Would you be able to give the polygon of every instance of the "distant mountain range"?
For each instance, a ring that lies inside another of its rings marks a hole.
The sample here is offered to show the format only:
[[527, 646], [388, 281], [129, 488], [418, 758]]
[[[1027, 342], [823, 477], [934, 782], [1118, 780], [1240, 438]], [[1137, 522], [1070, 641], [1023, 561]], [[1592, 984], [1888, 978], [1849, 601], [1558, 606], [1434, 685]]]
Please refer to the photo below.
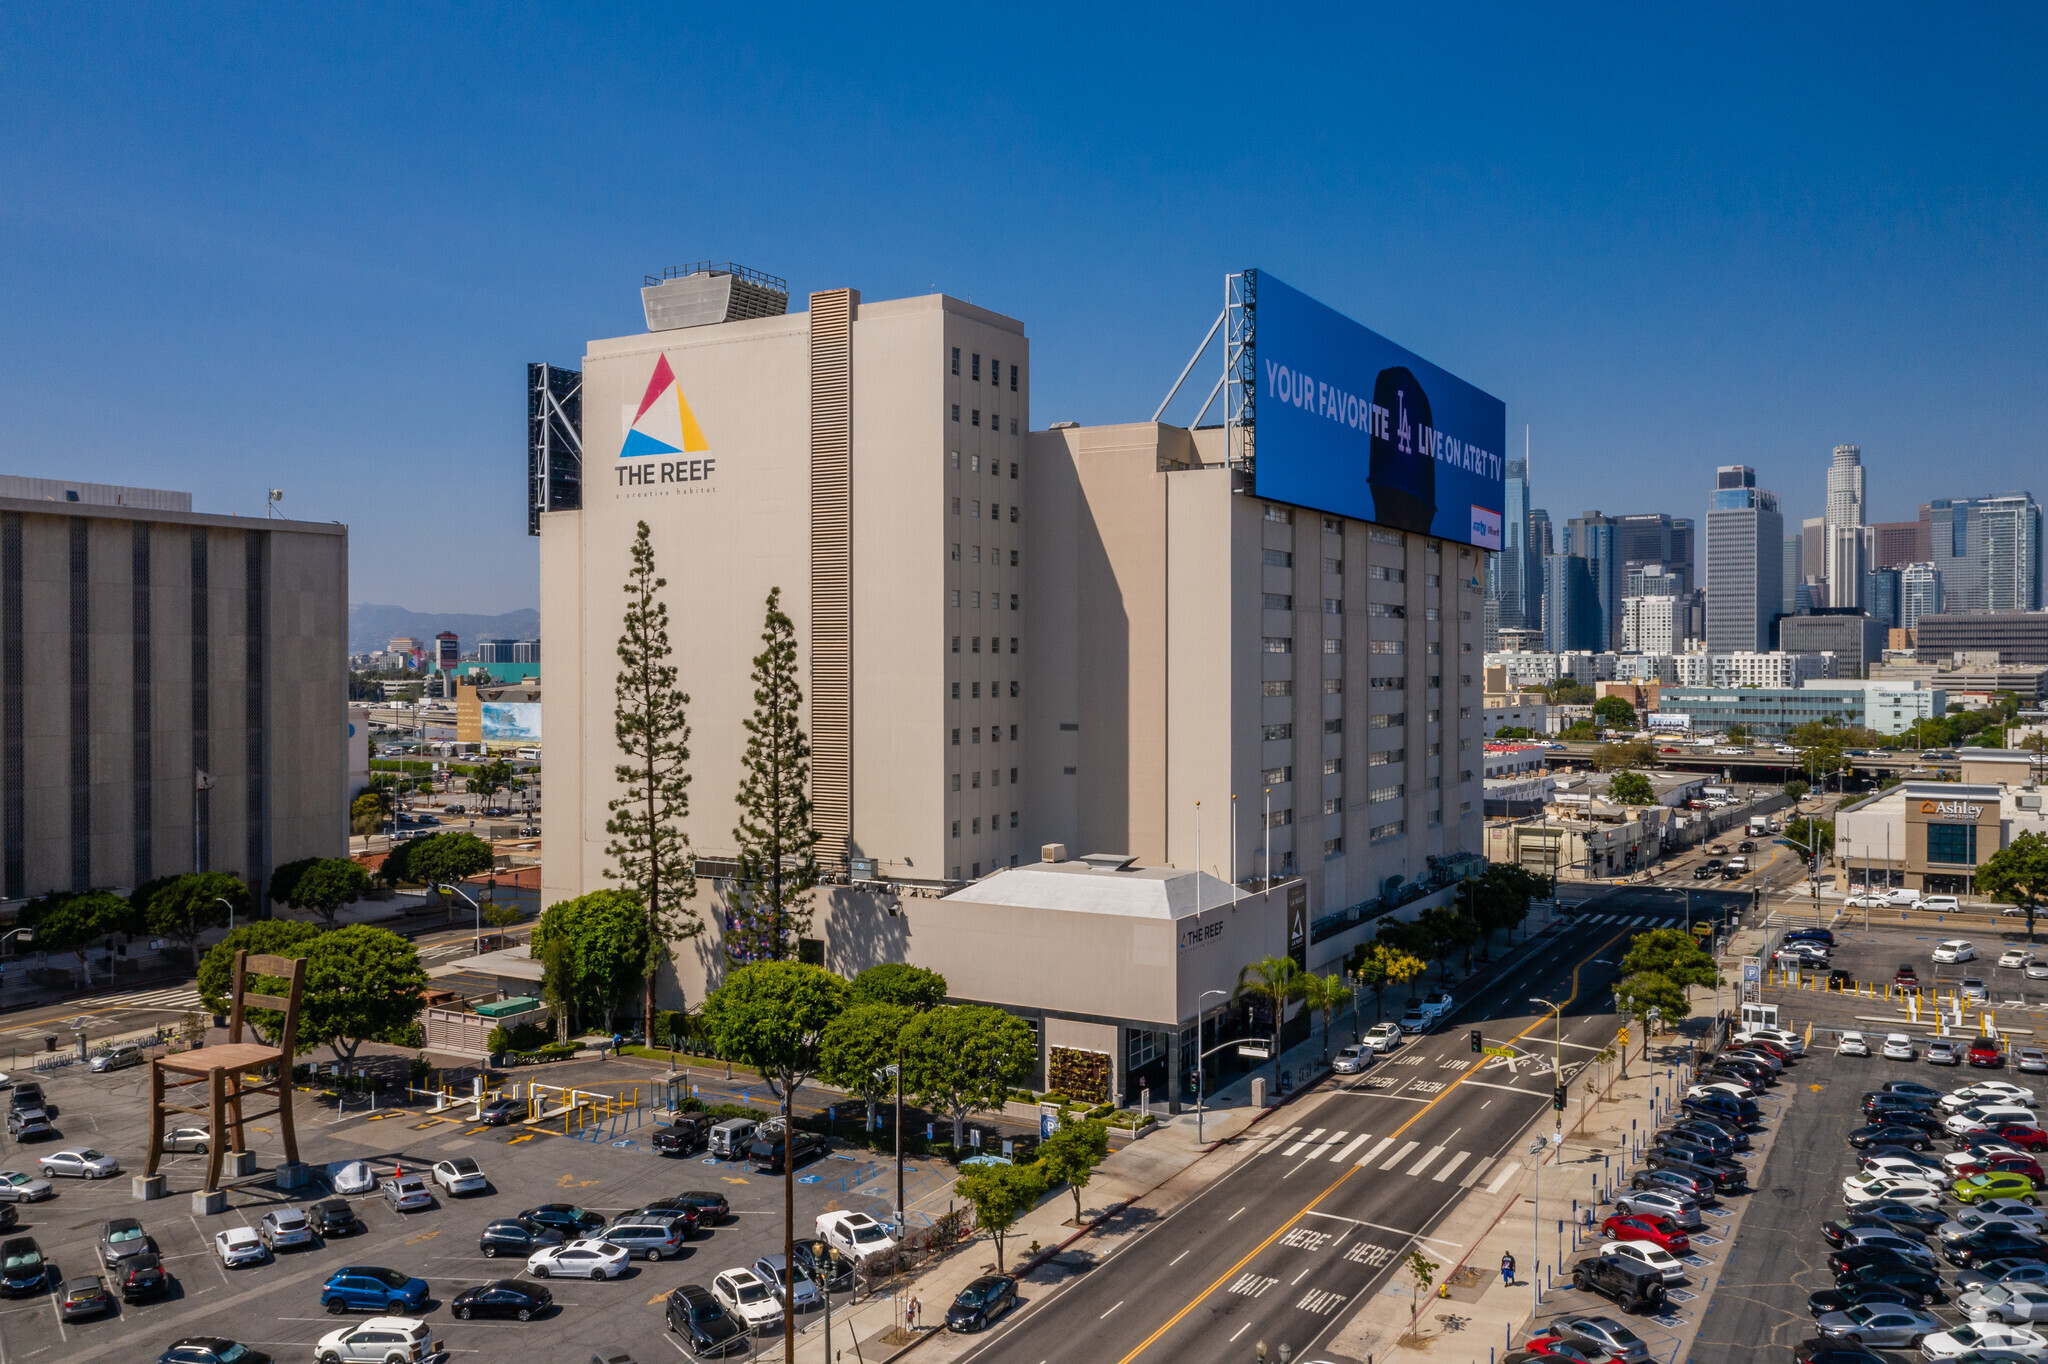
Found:
[[540, 617], [537, 609], [523, 609], [496, 615], [449, 613], [423, 613], [392, 605], [356, 604], [349, 609], [349, 653], [371, 652], [384, 649], [393, 637], [413, 637], [429, 642], [442, 631], [453, 631], [460, 636], [463, 651], [471, 651], [479, 637], [530, 639], [539, 637]]

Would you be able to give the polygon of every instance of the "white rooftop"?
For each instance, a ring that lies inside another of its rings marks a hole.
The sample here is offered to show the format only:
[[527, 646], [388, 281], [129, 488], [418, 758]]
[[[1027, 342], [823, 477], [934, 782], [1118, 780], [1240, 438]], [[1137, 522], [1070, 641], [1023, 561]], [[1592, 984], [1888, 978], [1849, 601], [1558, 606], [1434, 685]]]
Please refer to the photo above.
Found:
[[1231, 886], [1216, 877], [1189, 869], [1142, 867], [1127, 859], [1100, 856], [1091, 861], [1041, 862], [1004, 870], [946, 896], [941, 903], [953, 901], [1090, 914], [1177, 920], [1230, 904], [1234, 893]]

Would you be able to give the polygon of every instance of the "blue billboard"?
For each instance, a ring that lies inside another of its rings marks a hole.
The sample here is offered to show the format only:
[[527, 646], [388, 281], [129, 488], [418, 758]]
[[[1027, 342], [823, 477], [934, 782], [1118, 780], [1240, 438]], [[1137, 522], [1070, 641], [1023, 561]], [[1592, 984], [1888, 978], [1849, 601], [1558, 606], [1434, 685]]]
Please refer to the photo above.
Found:
[[1252, 361], [1256, 374], [1253, 416], [1256, 492], [1258, 496], [1493, 550], [1503, 547], [1505, 408], [1501, 401], [1259, 270], [1253, 295]]

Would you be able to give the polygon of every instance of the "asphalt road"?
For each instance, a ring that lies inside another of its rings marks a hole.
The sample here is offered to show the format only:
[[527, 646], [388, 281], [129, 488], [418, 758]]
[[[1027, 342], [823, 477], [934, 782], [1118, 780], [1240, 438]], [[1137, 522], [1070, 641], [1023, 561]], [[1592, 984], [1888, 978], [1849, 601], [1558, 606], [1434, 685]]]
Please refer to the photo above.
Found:
[[[1563, 1003], [1563, 1070], [1567, 1082], [1617, 1030], [1611, 994], [1617, 958], [1631, 934], [1674, 921], [1671, 895], [1618, 890], [1541, 943], [1535, 956], [1480, 987], [1436, 1034], [1410, 1041], [1363, 1076], [1332, 1081], [1269, 1121], [1258, 1152], [1090, 1271], [1033, 1293], [1022, 1309], [965, 1357], [979, 1364], [1030, 1364], [1071, 1356], [1072, 1342], [1087, 1339], [1090, 1358], [1103, 1361], [1242, 1359], [1252, 1341], [1289, 1346], [1295, 1359], [1307, 1359], [1368, 1296], [1400, 1272], [1401, 1261], [1418, 1244], [1431, 1259], [1454, 1263], [1462, 1248], [1429, 1236], [1441, 1216], [1468, 1187], [1493, 1187], [1526, 1161], [1524, 1128], [1550, 1105], [1554, 1040], [1550, 1017], [1531, 1013], [1525, 1000], [1537, 995]], [[1514, 1060], [1473, 1057], [1466, 1033], [1478, 1026], [1491, 1044], [1511, 1042], [1528, 1055]]]

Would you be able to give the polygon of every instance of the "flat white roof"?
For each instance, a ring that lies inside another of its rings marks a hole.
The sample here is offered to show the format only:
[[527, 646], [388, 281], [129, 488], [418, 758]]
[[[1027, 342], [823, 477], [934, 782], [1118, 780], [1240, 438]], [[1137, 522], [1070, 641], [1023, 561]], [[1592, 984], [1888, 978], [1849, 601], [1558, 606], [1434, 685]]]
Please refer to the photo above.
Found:
[[1214, 876], [1188, 869], [1131, 866], [1123, 870], [1102, 869], [1079, 860], [1059, 863], [1037, 863], [1001, 871], [943, 898], [941, 904], [952, 901], [1090, 914], [1177, 920], [1231, 904], [1234, 889]]

